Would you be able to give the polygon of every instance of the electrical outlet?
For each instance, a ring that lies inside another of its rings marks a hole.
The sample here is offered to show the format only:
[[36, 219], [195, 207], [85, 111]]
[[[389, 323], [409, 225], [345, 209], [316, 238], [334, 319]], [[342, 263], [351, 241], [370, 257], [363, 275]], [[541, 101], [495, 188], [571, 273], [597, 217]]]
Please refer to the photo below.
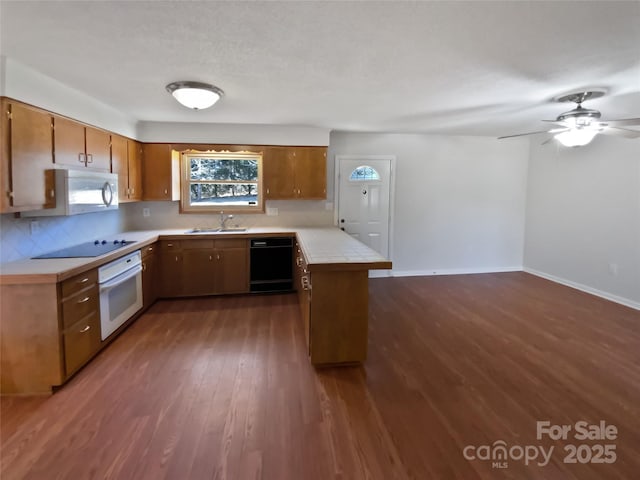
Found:
[[609, 273], [614, 276], [617, 276], [618, 274], [618, 265], [615, 263], [609, 263]]
[[325, 202], [325, 210], [329, 211], [333, 210], [334, 206], [333, 202]]
[[150, 209], [148, 208], [143, 208], [142, 211], [143, 217], [150, 217]]
[[40, 225], [39, 221], [35, 220], [34, 220], [30, 222], [30, 231], [32, 237], [40, 232]]
[[267, 206], [266, 211], [267, 216], [277, 216], [278, 214], [278, 208], [272, 207], [268, 207]]

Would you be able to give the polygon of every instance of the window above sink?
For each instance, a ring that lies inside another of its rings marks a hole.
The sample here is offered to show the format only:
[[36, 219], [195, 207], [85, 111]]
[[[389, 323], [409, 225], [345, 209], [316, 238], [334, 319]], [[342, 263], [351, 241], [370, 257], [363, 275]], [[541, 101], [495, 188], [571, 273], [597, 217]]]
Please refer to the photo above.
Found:
[[[221, 211], [235, 213], [260, 213], [264, 211], [262, 176], [262, 154], [249, 152], [210, 152], [188, 151], [182, 153], [181, 165], [182, 177], [181, 213], [216, 213]], [[224, 231], [238, 231], [231, 228]]]

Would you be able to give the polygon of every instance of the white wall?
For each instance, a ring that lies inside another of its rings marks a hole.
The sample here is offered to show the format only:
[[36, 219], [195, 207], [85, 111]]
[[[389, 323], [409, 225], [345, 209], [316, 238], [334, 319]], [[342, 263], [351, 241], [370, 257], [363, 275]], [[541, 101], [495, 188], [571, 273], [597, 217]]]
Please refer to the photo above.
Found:
[[136, 125], [136, 120], [128, 117], [115, 109], [79, 91], [73, 89], [27, 66], [21, 64], [10, 58], [0, 55], [0, 95], [9, 97], [89, 124], [133, 138], [137, 138]]
[[525, 268], [558, 281], [572, 285], [635, 307], [640, 309], [640, 141], [600, 136], [587, 146], [578, 148], [564, 148], [551, 145], [541, 146], [532, 141], [529, 169], [526, 227]]
[[212, 143], [258, 145], [277, 145], [326, 146], [329, 142], [329, 129], [321, 128], [298, 126], [251, 124], [228, 124], [155, 122], [143, 121], [138, 124], [138, 140], [145, 142], [174, 143]]
[[[528, 141], [522, 139], [501, 142], [491, 138], [410, 134], [378, 134], [332, 133], [329, 151], [329, 177], [333, 178], [335, 155], [396, 155], [397, 161], [394, 219], [395, 229], [392, 244], [393, 271], [395, 275], [472, 272], [521, 269], [523, 264], [524, 224], [528, 153]], [[333, 188], [329, 193], [333, 197]]]

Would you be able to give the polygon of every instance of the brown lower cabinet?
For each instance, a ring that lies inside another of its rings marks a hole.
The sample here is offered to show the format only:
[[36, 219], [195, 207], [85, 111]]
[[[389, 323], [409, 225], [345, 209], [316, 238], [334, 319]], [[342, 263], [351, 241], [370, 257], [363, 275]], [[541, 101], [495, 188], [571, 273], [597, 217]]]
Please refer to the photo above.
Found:
[[245, 293], [249, 292], [249, 252], [247, 239], [226, 239], [208, 240], [160, 240], [159, 267], [160, 278], [159, 297], [196, 296], [222, 294]]
[[99, 349], [101, 344], [100, 325], [99, 311], [94, 311], [86, 317], [82, 319], [64, 331], [63, 336], [65, 367], [65, 372], [67, 377], [71, 375], [86, 363]]
[[147, 309], [155, 302], [158, 297], [158, 264], [156, 251], [157, 247], [156, 243], [145, 247], [141, 250], [142, 268], [142, 279], [143, 301], [143, 310]]
[[295, 276], [301, 313], [310, 362], [315, 366], [359, 363], [365, 361], [367, 354], [368, 316], [368, 270], [334, 270], [310, 272], [302, 250], [298, 247], [296, 251], [296, 269]]
[[91, 358], [101, 348], [98, 277], [96, 268], [57, 283], [47, 283], [2, 285], [0, 307], [1, 311], [0, 334], [2, 338], [0, 357], [1, 392], [26, 394], [37, 393], [50, 393], [52, 386], [60, 385]]

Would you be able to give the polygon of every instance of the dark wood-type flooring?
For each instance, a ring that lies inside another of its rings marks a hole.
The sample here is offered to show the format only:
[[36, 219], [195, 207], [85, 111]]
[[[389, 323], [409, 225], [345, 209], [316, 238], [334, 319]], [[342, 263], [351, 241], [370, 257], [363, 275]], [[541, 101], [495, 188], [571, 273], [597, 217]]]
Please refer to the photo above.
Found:
[[[369, 358], [363, 366], [315, 370], [307, 361], [300, 315], [295, 295], [218, 297], [158, 302], [63, 388], [51, 397], [6, 397], [1, 399], [2, 480], [107, 479], [361, 480], [422, 479], [638, 479], [640, 474], [640, 312], [522, 273], [491, 274], [370, 280]], [[509, 459], [507, 468], [493, 468], [490, 461], [464, 459], [463, 447], [489, 445], [501, 439], [510, 447], [531, 445], [556, 448], [546, 467]], [[617, 427], [619, 436], [613, 441], [536, 440], [537, 420], [548, 420], [555, 424], [596, 423], [602, 420]], [[613, 464], [564, 464], [564, 444], [615, 444], [617, 459]]]

